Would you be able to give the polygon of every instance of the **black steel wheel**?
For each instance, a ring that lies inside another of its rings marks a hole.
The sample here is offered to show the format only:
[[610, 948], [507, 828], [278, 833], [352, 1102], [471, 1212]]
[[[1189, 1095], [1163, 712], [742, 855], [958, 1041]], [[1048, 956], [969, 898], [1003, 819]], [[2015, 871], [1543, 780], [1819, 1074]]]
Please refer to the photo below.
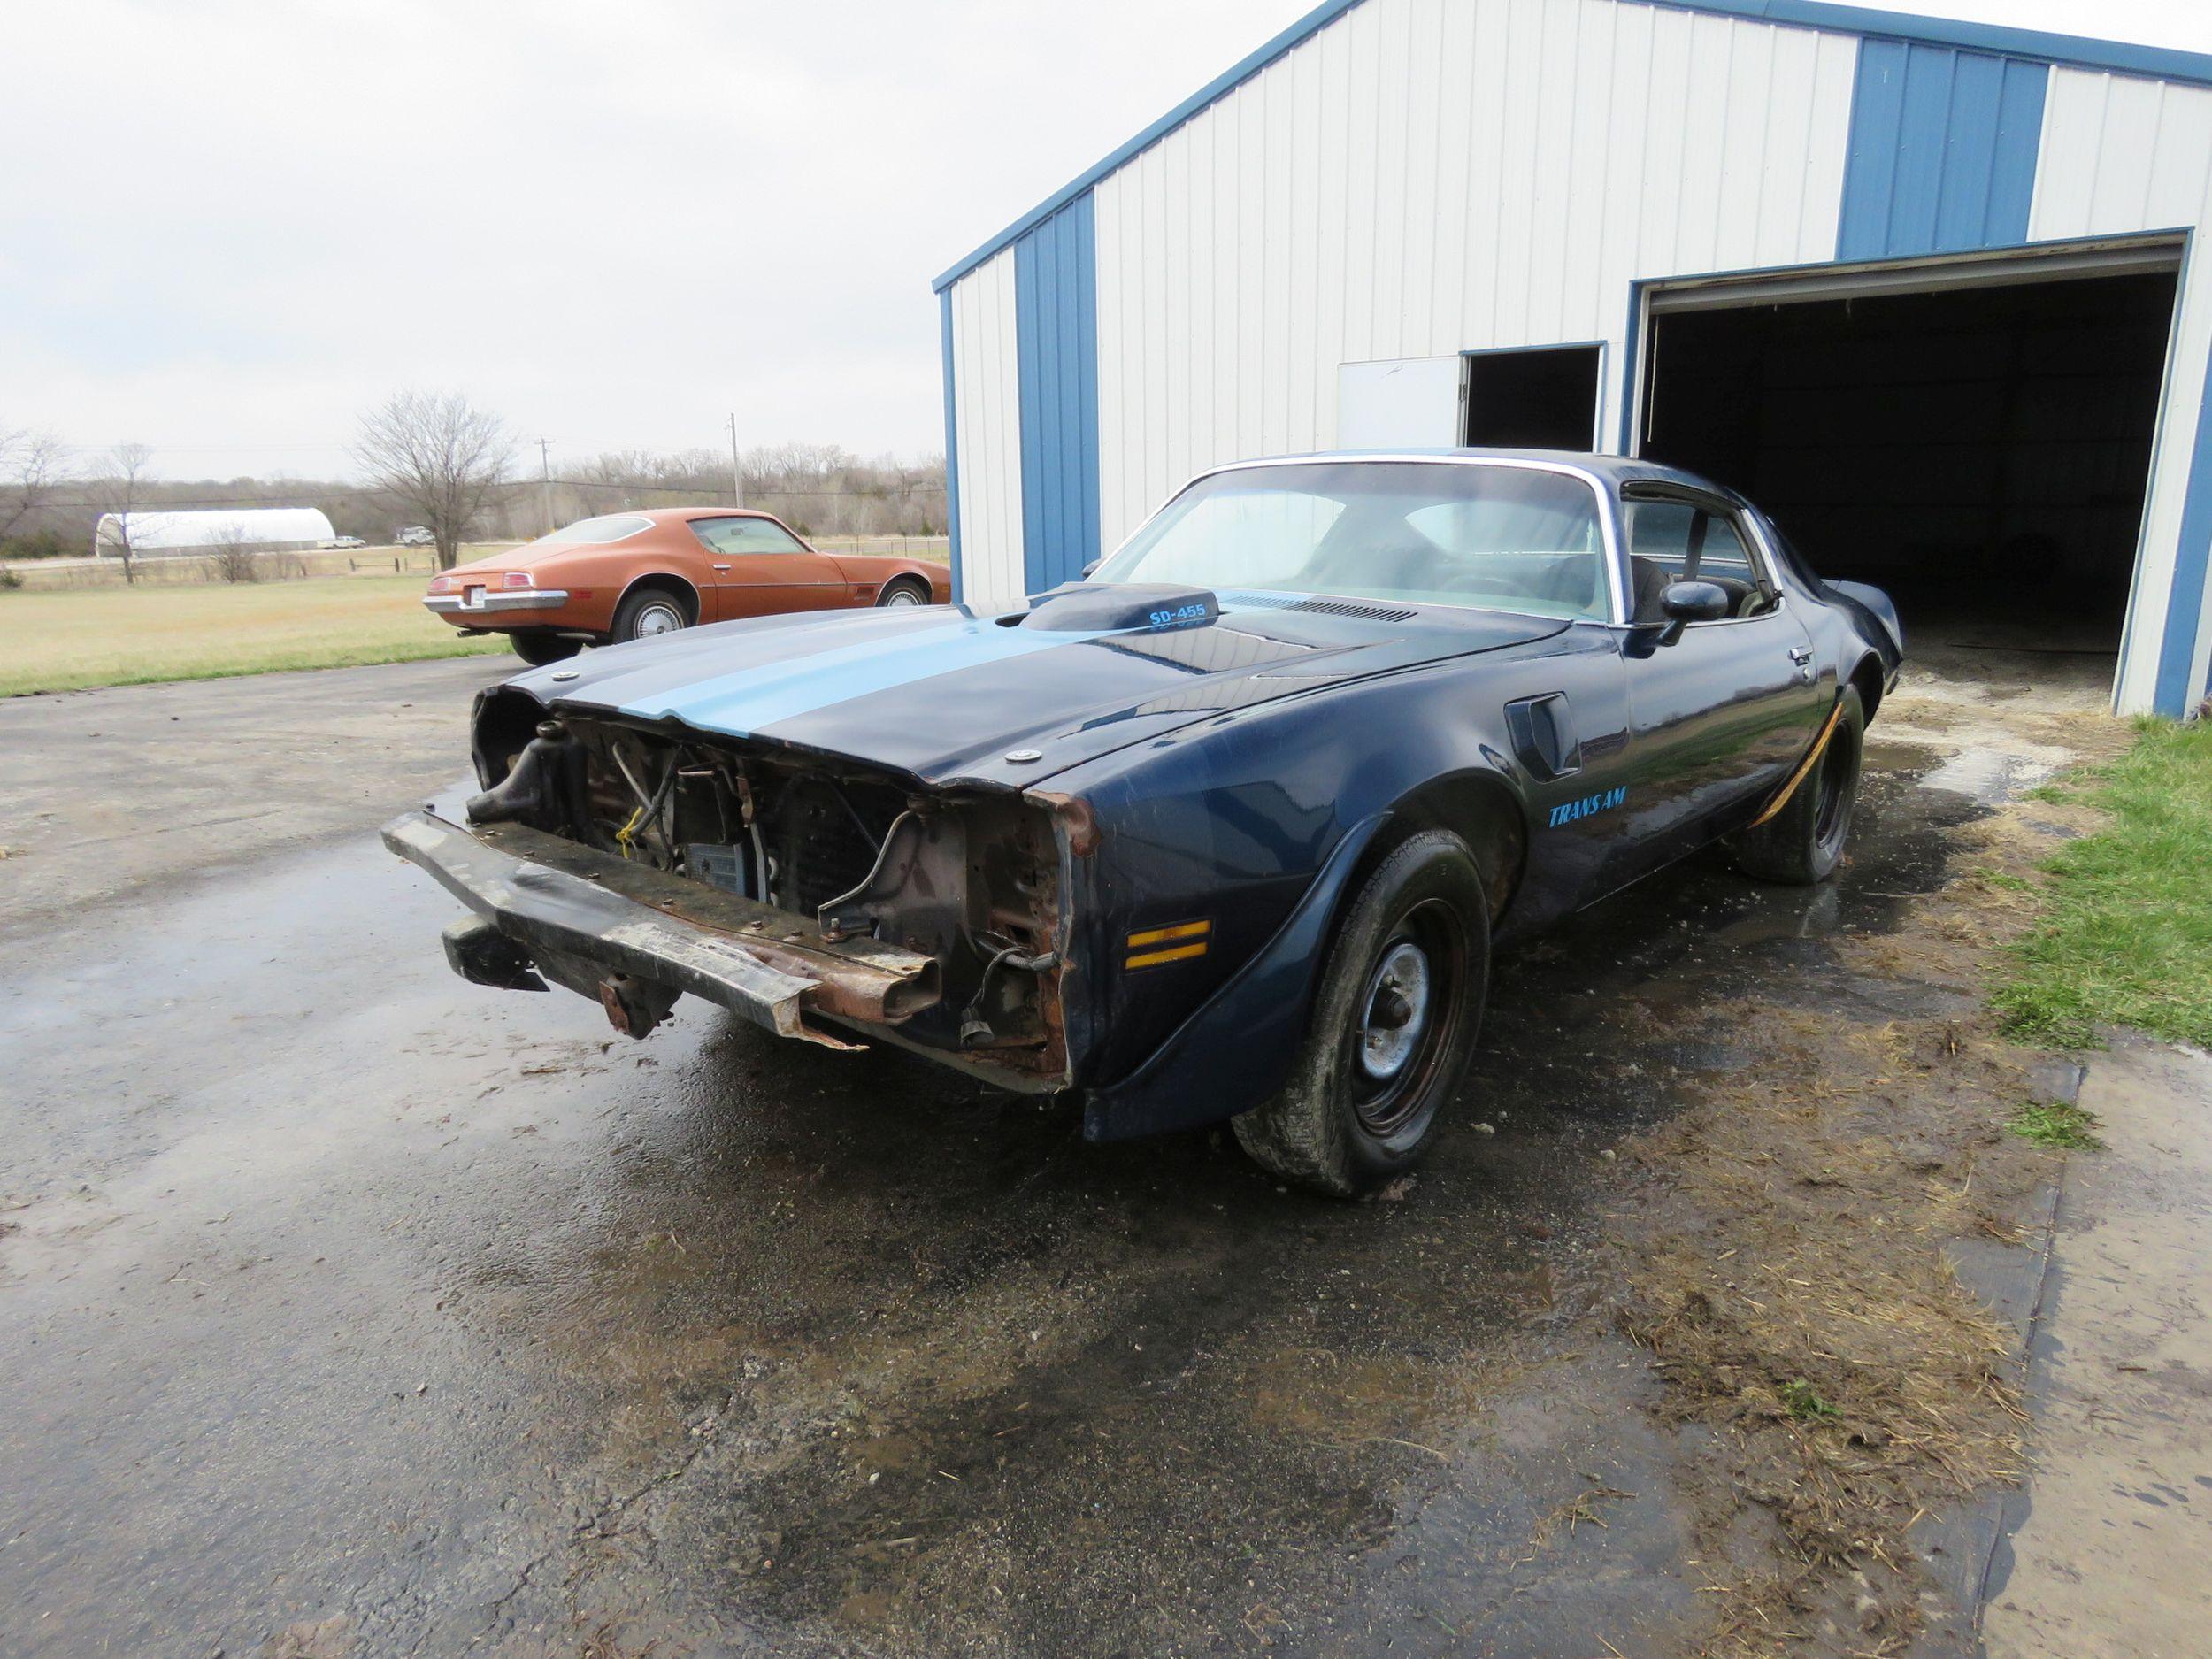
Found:
[[1486, 983], [1489, 902], [1476, 862], [1463, 841], [1447, 830], [1426, 830], [1405, 838], [1375, 865], [1347, 907], [1325, 959], [1308, 1031], [1286, 1087], [1270, 1102], [1233, 1120], [1240, 1142], [1258, 1164], [1286, 1180], [1330, 1194], [1348, 1197], [1386, 1182], [1413, 1166], [1432, 1141], [1440, 1115], [1472, 1051]]
[[1381, 1145], [1394, 1145], [1404, 1138], [1424, 1110], [1434, 1113], [1434, 1074], [1450, 1051], [1463, 998], [1466, 956], [1464, 930], [1454, 910], [1440, 900], [1426, 900], [1402, 917], [1384, 942], [1372, 969], [1354, 1024], [1348, 1032], [1347, 1079], [1352, 1111], [1362, 1129]]

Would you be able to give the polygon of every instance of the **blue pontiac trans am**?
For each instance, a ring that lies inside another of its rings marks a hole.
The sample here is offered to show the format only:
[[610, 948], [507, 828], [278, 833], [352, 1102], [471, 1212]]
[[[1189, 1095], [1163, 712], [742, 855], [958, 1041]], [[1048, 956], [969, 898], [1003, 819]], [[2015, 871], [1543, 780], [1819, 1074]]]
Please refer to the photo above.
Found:
[[537, 990], [555, 983], [598, 1000], [618, 1031], [644, 1038], [688, 992], [794, 1040], [889, 1042], [1011, 1089], [1079, 1099], [1087, 1136], [1110, 1140], [1229, 1120], [1250, 1156], [1284, 1179], [1341, 1195], [1393, 1179], [1429, 1146], [1475, 1043], [1493, 951], [1717, 841], [1751, 877], [1812, 884], [1835, 871], [1851, 821], [1864, 727], [1897, 678], [1903, 642], [1894, 607], [1875, 588], [1817, 578], [1754, 504], [1696, 476], [1636, 460], [1558, 452], [1456, 451], [1299, 456], [1218, 467], [1189, 483], [1086, 578], [990, 613], [959, 606], [803, 614], [724, 624], [603, 649], [518, 676], [477, 699], [466, 823], [410, 812], [383, 832], [391, 850], [426, 869], [467, 908], [443, 935], [449, 962], [472, 984]]

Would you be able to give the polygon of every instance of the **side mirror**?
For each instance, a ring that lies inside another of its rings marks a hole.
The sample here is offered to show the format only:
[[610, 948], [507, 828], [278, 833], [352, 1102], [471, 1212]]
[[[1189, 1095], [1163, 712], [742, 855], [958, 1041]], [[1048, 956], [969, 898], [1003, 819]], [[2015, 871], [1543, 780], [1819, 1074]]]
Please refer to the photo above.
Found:
[[1662, 595], [1662, 611], [1672, 622], [1682, 624], [1724, 619], [1729, 615], [1732, 604], [1728, 592], [1717, 583], [1696, 579], [1672, 581]]
[[1726, 589], [1713, 582], [1699, 580], [1678, 580], [1670, 583], [1662, 592], [1660, 607], [1665, 620], [1655, 634], [1645, 634], [1643, 646], [1632, 654], [1642, 656], [1653, 649], [1676, 644], [1688, 623], [1724, 619], [1732, 610], [1732, 600]]

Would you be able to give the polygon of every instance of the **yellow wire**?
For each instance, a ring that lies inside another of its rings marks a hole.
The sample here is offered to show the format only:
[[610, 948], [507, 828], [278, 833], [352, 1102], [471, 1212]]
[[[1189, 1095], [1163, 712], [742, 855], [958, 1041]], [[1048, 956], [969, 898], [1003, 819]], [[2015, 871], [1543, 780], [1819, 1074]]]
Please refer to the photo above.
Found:
[[615, 837], [626, 860], [630, 859], [633, 855], [632, 837], [644, 814], [645, 808], [641, 805], [633, 813], [629, 820], [617, 831]]

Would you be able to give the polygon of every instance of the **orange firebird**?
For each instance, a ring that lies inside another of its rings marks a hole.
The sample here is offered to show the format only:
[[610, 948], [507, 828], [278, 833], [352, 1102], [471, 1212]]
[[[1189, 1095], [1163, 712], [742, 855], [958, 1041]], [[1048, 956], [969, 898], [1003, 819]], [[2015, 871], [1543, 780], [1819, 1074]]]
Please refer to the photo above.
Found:
[[945, 566], [904, 557], [819, 552], [772, 514], [735, 509], [675, 508], [626, 511], [584, 519], [524, 546], [469, 563], [433, 578], [422, 603], [429, 611], [465, 633], [506, 633], [518, 656], [534, 666], [572, 655], [584, 645], [625, 641], [703, 624], [793, 611], [949, 603], [949, 572]]

